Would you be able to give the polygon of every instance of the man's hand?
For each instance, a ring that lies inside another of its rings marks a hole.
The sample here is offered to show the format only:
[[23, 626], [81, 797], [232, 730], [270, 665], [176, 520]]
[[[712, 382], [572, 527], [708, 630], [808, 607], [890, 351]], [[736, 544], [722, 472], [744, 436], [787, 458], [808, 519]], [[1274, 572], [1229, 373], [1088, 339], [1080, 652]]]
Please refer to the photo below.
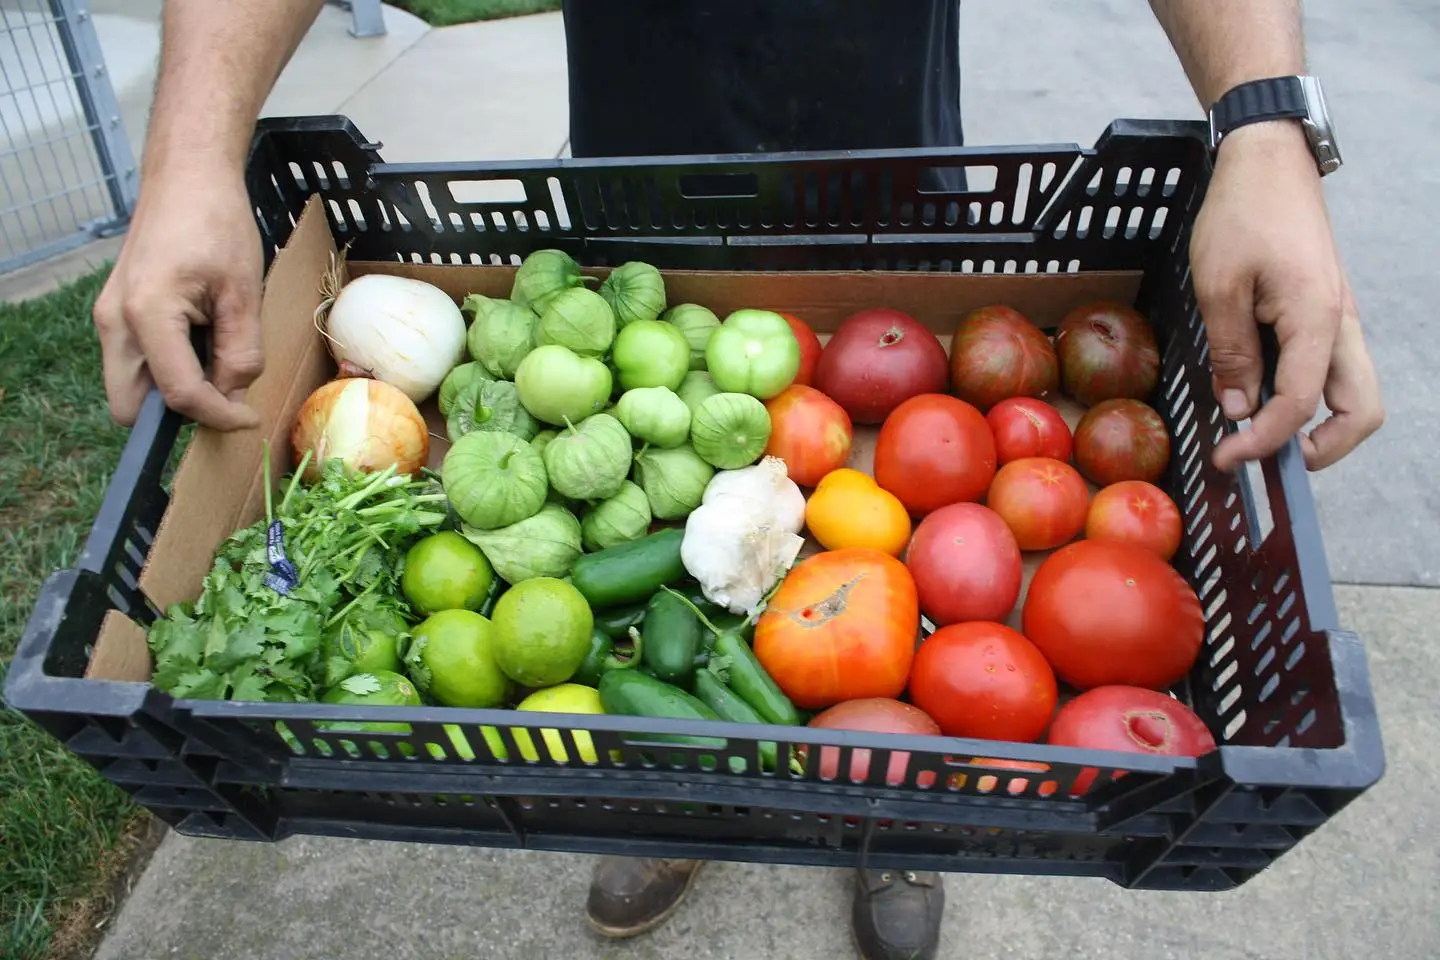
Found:
[[[190, 183], [170, 182], [142, 198], [118, 261], [95, 306], [94, 319], [101, 343], [107, 396], [112, 416], [121, 423], [132, 425], [148, 389], [157, 386], [169, 407], [203, 424], [225, 430], [257, 426], [257, 414], [243, 404], [244, 389], [261, 373], [262, 361], [259, 320], [262, 256], [259, 237], [242, 182], [196, 177]], [[209, 380], [191, 344], [191, 324], [212, 326], [212, 370]]]
[[[1190, 247], [1192, 276], [1209, 343], [1216, 395], [1230, 420], [1252, 419], [1250, 429], [1225, 437], [1214, 452], [1214, 464], [1222, 470], [1272, 454], [1316, 415], [1322, 395], [1332, 415], [1300, 442], [1308, 469], [1318, 470], [1344, 457], [1382, 424], [1383, 414], [1377, 378], [1363, 340], [1357, 310], [1331, 231], [1318, 172], [1299, 125], [1292, 120], [1241, 127], [1227, 136], [1219, 149], [1214, 174], [1193, 231]], [[1263, 366], [1258, 325], [1262, 324], [1273, 326], [1280, 349], [1272, 397], [1262, 407], [1258, 403]]]
[[[119, 422], [132, 425], [148, 390], [156, 385], [170, 407], [208, 426], [226, 430], [256, 427], [259, 417], [242, 403], [245, 388], [259, 375], [262, 363], [259, 322], [262, 252], [242, 173], [259, 110], [279, 74], [321, 9], [321, 0], [168, 0], [164, 8], [159, 76], [146, 139], [139, 200], [122, 252], [93, 312], [103, 355], [105, 385], [111, 413]], [[212, 369], [208, 380], [190, 341], [194, 324], [212, 326]]]

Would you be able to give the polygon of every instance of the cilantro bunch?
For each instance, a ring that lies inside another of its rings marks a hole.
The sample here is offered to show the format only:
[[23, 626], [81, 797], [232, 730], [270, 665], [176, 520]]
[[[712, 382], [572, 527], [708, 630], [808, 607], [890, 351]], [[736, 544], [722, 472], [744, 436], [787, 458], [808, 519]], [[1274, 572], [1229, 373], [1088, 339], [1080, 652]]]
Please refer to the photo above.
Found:
[[[253, 700], [287, 702], [316, 700], [326, 676], [321, 649], [323, 633], [355, 607], [388, 597], [406, 610], [399, 588], [405, 552], [415, 537], [447, 522], [446, 497], [434, 480], [400, 474], [394, 466], [373, 475], [349, 470], [340, 459], [326, 460], [314, 485], [303, 487], [300, 481], [310, 458], [308, 453], [290, 479], [278, 506], [266, 486], [265, 519], [234, 533], [220, 547], [196, 601], [172, 605], [147, 633], [156, 668], [151, 682], [178, 698]], [[264, 454], [265, 477], [269, 477], [269, 445]]]

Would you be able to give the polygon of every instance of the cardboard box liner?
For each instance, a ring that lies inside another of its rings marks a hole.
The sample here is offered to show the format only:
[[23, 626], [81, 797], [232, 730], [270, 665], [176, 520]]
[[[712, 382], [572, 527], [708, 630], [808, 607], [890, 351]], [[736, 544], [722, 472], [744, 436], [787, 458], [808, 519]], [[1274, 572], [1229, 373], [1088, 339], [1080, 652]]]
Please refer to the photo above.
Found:
[[[140, 588], [160, 608], [197, 597], [218, 545], [233, 532], [261, 518], [265, 483], [276, 483], [294, 467], [289, 438], [295, 416], [309, 393], [335, 375], [335, 366], [313, 321], [321, 278], [338, 252], [319, 200], [311, 198], [287, 244], [276, 256], [266, 277], [261, 313], [265, 370], [248, 390], [247, 401], [261, 416], [261, 428], [228, 433], [197, 428], [175, 476], [171, 502], [158, 531], [140, 579]], [[722, 319], [732, 310], [758, 306], [793, 313], [807, 321], [823, 342], [852, 312], [884, 305], [908, 313], [939, 335], [948, 352], [951, 333], [965, 313], [988, 304], [1009, 304], [1045, 329], [1053, 329], [1068, 310], [1088, 300], [1109, 299], [1133, 305], [1142, 276], [1139, 271], [1025, 275], [899, 272], [796, 272], [663, 271], [669, 305], [691, 302], [706, 306]], [[400, 275], [436, 284], [458, 302], [469, 292], [508, 298], [515, 270], [514, 266], [470, 266], [348, 261], [344, 268], [350, 278], [372, 272]], [[152, 668], [143, 629], [113, 610], [105, 619], [86, 677], [148, 683]], [[870, 472], [878, 427], [857, 426], [849, 466]], [[421, 405], [433, 432], [429, 463], [437, 469], [447, 447], [444, 425], [432, 400]], [[1062, 397], [1049, 397], [1073, 427], [1084, 410]], [[1026, 555], [1022, 602], [1031, 574], [1044, 555]], [[272, 448], [271, 477], [262, 476], [262, 449], [267, 438]], [[585, 269], [586, 273], [603, 278], [607, 269]], [[1018, 602], [1010, 624], [1018, 627]], [[812, 541], [803, 553], [819, 549]]]

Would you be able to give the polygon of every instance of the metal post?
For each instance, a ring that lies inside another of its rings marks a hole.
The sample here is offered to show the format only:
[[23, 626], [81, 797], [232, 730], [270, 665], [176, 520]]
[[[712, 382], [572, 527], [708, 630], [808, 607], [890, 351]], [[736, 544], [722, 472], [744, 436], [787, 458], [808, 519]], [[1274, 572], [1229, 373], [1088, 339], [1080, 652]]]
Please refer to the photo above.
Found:
[[119, 104], [110, 81], [86, 0], [51, 0], [57, 34], [75, 77], [76, 90], [95, 144], [99, 161], [122, 228], [133, 210], [138, 192], [138, 169], [121, 117]]
[[384, 19], [381, 0], [350, 0], [352, 19], [351, 35], [358, 38], [381, 36], [385, 35], [387, 30]]

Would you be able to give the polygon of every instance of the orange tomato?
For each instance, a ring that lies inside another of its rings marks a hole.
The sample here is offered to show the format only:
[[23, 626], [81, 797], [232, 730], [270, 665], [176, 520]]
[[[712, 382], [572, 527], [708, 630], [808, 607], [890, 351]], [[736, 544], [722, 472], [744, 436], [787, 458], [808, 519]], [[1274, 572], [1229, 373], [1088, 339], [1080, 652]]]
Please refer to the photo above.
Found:
[[822, 709], [843, 701], [877, 697], [896, 698], [904, 690], [915, 653], [919, 624], [919, 608], [914, 580], [902, 562], [890, 555], [874, 549], [856, 548], [823, 552], [800, 562], [787, 575], [756, 624], [752, 648], [759, 662], [796, 706], [809, 710]]
[[841, 467], [849, 457], [853, 439], [853, 428], [849, 417], [839, 405], [815, 388], [794, 382], [790, 387], [765, 402], [773, 427], [764, 453], [785, 460], [789, 478], [801, 486], [815, 487], [825, 475]]
[[807, 502], [805, 520], [810, 533], [827, 550], [850, 548], [871, 548], [898, 558], [908, 544], [911, 533], [911, 521], [906, 509], [897, 497], [879, 486], [868, 474], [849, 468], [841, 468], [830, 472], [824, 476]]

